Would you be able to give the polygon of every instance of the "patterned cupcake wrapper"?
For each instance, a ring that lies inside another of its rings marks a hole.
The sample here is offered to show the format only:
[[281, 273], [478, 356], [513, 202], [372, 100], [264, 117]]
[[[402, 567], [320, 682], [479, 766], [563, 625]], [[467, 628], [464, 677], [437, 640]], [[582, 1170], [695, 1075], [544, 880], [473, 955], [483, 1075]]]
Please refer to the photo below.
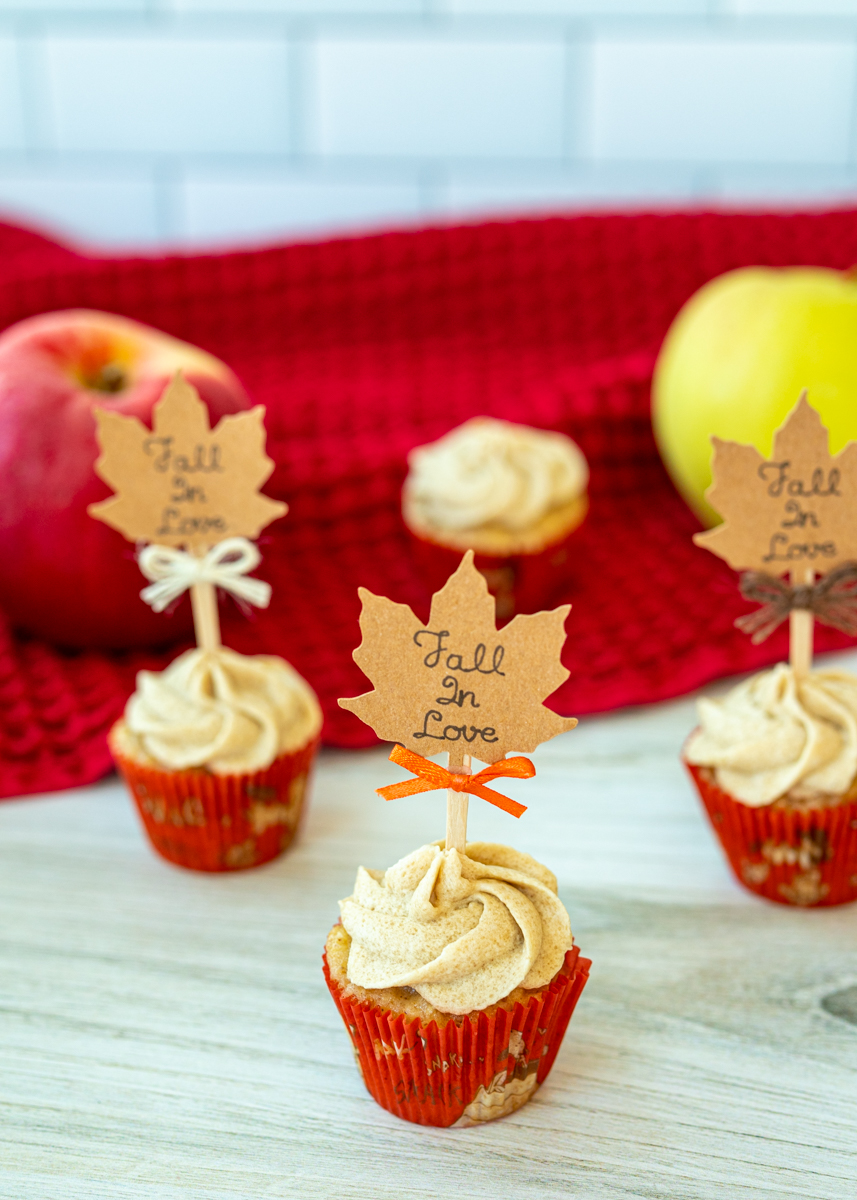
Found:
[[749, 890], [769, 900], [784, 904], [807, 907], [839, 905], [857, 900], [857, 801], [846, 801], [836, 805], [806, 809], [766, 806], [755, 808], [742, 803], [718, 787], [703, 768], [685, 763], [695, 783], [710, 820], [736, 877]]
[[300, 750], [279, 756], [266, 769], [241, 775], [219, 776], [197, 768], [172, 772], [142, 765], [114, 752], [115, 761], [136, 803], [142, 822], [154, 849], [167, 860], [182, 867], [209, 872], [233, 871], [256, 866], [276, 858], [291, 844], [301, 820], [312, 762], [320, 741], [316, 738]]
[[580, 957], [578, 947], [570, 949], [559, 972], [541, 992], [507, 1010], [499, 1007], [490, 1017], [483, 1013], [449, 1020], [443, 1027], [390, 1012], [366, 1000], [358, 1001], [345, 995], [331, 975], [325, 955], [324, 972], [329, 988], [351, 1038], [364, 1083], [375, 1100], [390, 1113], [414, 1123], [441, 1127], [475, 1125], [513, 1113], [531, 1098], [550, 1071], [574, 1009], [587, 980], [591, 961]]

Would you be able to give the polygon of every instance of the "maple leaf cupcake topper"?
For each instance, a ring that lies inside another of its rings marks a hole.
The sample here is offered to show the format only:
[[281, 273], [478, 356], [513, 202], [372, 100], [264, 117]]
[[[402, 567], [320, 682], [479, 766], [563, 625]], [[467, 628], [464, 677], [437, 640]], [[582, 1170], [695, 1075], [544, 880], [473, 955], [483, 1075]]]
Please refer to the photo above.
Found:
[[[354, 659], [375, 686], [373, 691], [338, 703], [358, 716], [384, 740], [397, 742], [389, 758], [413, 772], [415, 778], [376, 790], [387, 800], [431, 790], [448, 788], [446, 847], [465, 851], [468, 795], [476, 795], [518, 817], [526, 808], [485, 785], [500, 777], [532, 778], [536, 771], [527, 757], [506, 758], [508, 750], [530, 752], [560, 732], [574, 728], [578, 720], [557, 715], [542, 703], [570, 674], [559, 659], [570, 604], [548, 612], [517, 616], [497, 632], [494, 601], [468, 550], [457, 570], [433, 597], [427, 626], [408, 607], [360, 588], [362, 642], [354, 652]], [[471, 756], [490, 765], [473, 776], [470, 772]], [[428, 759], [448, 750], [448, 770]]]
[[214, 649], [221, 645], [215, 587], [219, 587], [258, 607], [268, 606], [271, 585], [247, 576], [262, 560], [252, 540], [267, 524], [286, 513], [287, 505], [258, 493], [275, 466], [265, 452], [264, 406], [222, 418], [212, 431], [207, 409], [193, 386], [177, 373], [154, 406], [152, 431], [137, 419], [104, 409], [95, 409], [100, 456], [95, 465], [96, 473], [115, 490], [111, 498], [89, 506], [89, 514], [115, 528], [131, 541], [148, 543], [139, 555], [139, 566], [151, 583], [140, 594], [156, 611], [161, 611], [186, 590], [190, 589], [197, 641], [203, 649]]
[[[754, 447], [713, 437], [712, 484], [705, 496], [725, 520], [714, 529], [694, 535], [694, 542], [723, 558], [732, 568], [743, 572], [740, 585], [743, 596], [761, 603], [763, 607], [736, 620], [736, 625], [760, 643], [789, 615], [790, 619], [790, 660], [797, 675], [807, 674], [811, 666], [813, 618], [857, 636], [857, 442], [849, 442], [838, 455], [830, 455], [828, 432], [804, 391], [783, 425], [775, 432], [771, 457], [767, 459]], [[789, 584], [780, 578], [788, 572]]]

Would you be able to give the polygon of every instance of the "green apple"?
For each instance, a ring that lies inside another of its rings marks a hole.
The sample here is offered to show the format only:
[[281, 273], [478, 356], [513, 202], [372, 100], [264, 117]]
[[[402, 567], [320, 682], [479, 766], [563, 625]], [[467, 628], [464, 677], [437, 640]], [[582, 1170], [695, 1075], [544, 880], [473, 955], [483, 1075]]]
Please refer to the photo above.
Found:
[[829, 431], [831, 451], [837, 453], [850, 439], [857, 439], [857, 278], [831, 269], [805, 267], [779, 268], [750, 267], [728, 272], [702, 287], [682, 308], [667, 334], [655, 369], [652, 400], [653, 426], [661, 455], [679, 491], [707, 525], [718, 524], [721, 518], [705, 501], [704, 492], [711, 482], [711, 435], [756, 446], [763, 455], [771, 454], [773, 433], [783, 422], [804, 388]]

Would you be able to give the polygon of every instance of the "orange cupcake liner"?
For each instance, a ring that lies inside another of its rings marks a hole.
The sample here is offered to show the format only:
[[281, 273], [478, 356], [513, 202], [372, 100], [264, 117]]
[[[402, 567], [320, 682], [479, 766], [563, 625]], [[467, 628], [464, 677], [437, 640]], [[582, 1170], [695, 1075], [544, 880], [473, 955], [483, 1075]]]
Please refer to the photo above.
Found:
[[293, 841], [303, 812], [312, 762], [320, 741], [317, 737], [300, 750], [279, 756], [265, 770], [239, 775], [216, 775], [198, 767], [177, 772], [146, 766], [114, 752], [114, 758], [136, 804], [143, 826], [154, 849], [169, 862], [190, 869], [208, 872], [232, 871], [260, 865], [279, 856]]
[[554, 980], [524, 1004], [516, 1003], [512, 1009], [499, 1008], [489, 1017], [484, 1012], [453, 1018], [442, 1026], [392, 1013], [367, 1000], [358, 1001], [347, 996], [331, 976], [325, 954], [324, 969], [326, 981], [351, 1038], [357, 1061], [366, 1087], [377, 1103], [394, 1115], [414, 1123], [439, 1127], [475, 1125], [512, 1113], [529, 1100], [550, 1072], [569, 1022], [588, 977], [591, 961], [581, 957], [577, 947], [571, 948]]
[[857, 800], [845, 801], [833, 806], [797, 808], [770, 805], [754, 808], [739, 801], [718, 787], [705, 768], [684, 762], [697, 788], [711, 823], [738, 881], [755, 894], [777, 903], [805, 907], [833, 906], [857, 900]]

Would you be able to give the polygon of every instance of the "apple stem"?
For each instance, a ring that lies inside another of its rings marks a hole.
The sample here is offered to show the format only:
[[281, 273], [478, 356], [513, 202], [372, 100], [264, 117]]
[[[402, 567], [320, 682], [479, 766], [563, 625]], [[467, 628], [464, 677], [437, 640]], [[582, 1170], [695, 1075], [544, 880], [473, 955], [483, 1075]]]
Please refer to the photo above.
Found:
[[[790, 612], [790, 664], [798, 682], [808, 675], [811, 669], [813, 653], [813, 632], [814, 620], [813, 613], [808, 609], [795, 609]], [[803, 584], [813, 584], [815, 576], [814, 569], [810, 566], [802, 566], [792, 570], [790, 575], [792, 586]]]
[[[467, 825], [469, 798], [467, 793], [458, 792], [450, 788], [447, 794], [447, 812], [445, 848], [448, 850], [455, 849], [464, 854], [466, 847]], [[449, 750], [448, 770], [464, 774], [471, 774], [471, 755]]]

